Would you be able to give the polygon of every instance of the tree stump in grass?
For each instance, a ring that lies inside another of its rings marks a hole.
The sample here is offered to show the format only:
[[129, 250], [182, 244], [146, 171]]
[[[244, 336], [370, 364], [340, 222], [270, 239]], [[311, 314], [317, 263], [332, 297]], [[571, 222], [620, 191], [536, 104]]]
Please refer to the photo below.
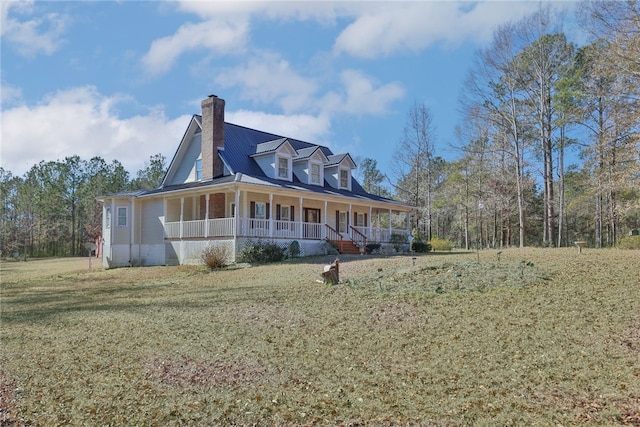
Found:
[[333, 263], [329, 265], [325, 265], [324, 270], [321, 274], [323, 280], [323, 284], [328, 284], [335, 285], [339, 283], [339, 259], [336, 259]]

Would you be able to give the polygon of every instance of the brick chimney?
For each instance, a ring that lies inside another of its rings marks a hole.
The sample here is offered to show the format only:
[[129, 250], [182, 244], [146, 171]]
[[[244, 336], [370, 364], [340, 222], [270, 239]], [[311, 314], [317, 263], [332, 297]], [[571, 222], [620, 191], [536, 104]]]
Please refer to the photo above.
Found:
[[202, 134], [201, 138], [202, 164], [202, 180], [209, 179], [223, 175], [224, 170], [224, 166], [222, 161], [218, 154], [218, 148], [224, 146], [224, 113], [225, 101], [215, 95], [211, 95], [201, 102], [202, 114]]

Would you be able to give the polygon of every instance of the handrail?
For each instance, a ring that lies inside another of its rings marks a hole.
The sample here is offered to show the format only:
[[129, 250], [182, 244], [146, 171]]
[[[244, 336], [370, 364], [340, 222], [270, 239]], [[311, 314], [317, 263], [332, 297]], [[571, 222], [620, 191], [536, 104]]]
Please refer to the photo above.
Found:
[[327, 231], [326, 239], [329, 240], [340, 241], [344, 240], [344, 237], [339, 232], [329, 225], [325, 224]]
[[362, 233], [352, 226], [350, 226], [351, 229], [353, 233], [353, 237], [352, 240], [355, 244], [361, 248], [365, 248], [366, 246], [367, 236]]

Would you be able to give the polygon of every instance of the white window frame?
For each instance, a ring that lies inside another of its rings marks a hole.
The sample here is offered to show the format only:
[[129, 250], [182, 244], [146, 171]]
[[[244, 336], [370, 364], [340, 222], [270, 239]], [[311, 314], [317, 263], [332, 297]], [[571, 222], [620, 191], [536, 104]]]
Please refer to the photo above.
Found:
[[195, 163], [195, 176], [197, 181], [201, 181], [202, 179], [202, 159], [197, 159]]
[[[277, 179], [292, 181], [291, 180], [292, 169], [291, 164], [291, 158], [286, 156], [280, 155], [276, 156], [276, 160], [275, 164], [276, 168], [275, 174]], [[281, 168], [281, 162], [286, 162], [286, 169]], [[284, 174], [282, 173], [284, 170]]]
[[[338, 182], [339, 188], [344, 189], [350, 189], [350, 171], [347, 169], [340, 168], [338, 171]], [[344, 186], [342, 180], [343, 176], [343, 172], [345, 175], [345, 184]]]
[[266, 203], [262, 202], [255, 202], [255, 210], [254, 215], [255, 219], [265, 220], [266, 218]]
[[347, 231], [348, 217], [348, 212], [343, 211], [339, 211], [338, 217], [339, 223], [337, 224], [338, 232], [341, 233], [346, 233]]
[[357, 213], [356, 216], [356, 222], [357, 222], [356, 226], [360, 227], [364, 227], [366, 225], [365, 222], [365, 214], [363, 213]]
[[[309, 183], [315, 185], [320, 185], [322, 180], [322, 165], [319, 163], [314, 162], [310, 162], [309, 169]], [[317, 180], [314, 180], [314, 174], [313, 172], [314, 168], [317, 168]]]
[[291, 217], [290, 213], [291, 207], [288, 205], [281, 205], [280, 208], [280, 220], [283, 221], [291, 221]]
[[105, 219], [106, 225], [105, 223], [105, 228], [110, 229], [111, 227], [111, 220], [112, 222], [111, 213], [111, 209], [110, 207], [106, 207], [105, 210]]
[[[116, 222], [118, 227], [127, 227], [128, 225], [128, 208], [126, 207], [118, 207], [116, 208], [117, 212], [117, 218]], [[121, 211], [124, 211], [124, 217], [121, 217]], [[124, 223], [121, 223], [121, 218], [124, 218]]]

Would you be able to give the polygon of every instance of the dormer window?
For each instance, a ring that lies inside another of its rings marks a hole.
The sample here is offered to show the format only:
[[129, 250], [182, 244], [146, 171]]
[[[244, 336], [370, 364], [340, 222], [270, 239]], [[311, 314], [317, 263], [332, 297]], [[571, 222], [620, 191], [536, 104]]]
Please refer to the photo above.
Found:
[[278, 178], [283, 179], [288, 179], [289, 177], [289, 161], [288, 159], [283, 157], [279, 157], [278, 160]]
[[310, 183], [313, 184], [319, 185], [320, 183], [320, 165], [316, 163], [311, 163], [310, 168]]
[[341, 189], [348, 189], [349, 187], [349, 171], [344, 169], [340, 169], [339, 172], [339, 184]]
[[201, 159], [197, 159], [195, 164], [196, 180], [199, 181], [202, 179], [202, 161]]

